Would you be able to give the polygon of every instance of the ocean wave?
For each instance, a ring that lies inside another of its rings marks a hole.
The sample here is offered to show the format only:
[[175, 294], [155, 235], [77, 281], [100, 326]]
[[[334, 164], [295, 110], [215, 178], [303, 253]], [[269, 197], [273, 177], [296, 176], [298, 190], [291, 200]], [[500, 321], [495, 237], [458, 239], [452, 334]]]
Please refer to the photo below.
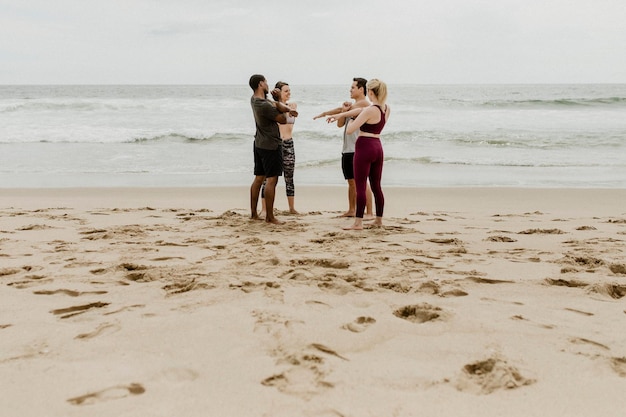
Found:
[[622, 106], [626, 105], [626, 97], [599, 97], [597, 98], [570, 98], [548, 99], [509, 100], [490, 100], [482, 103], [482, 106], [489, 107], [570, 107], [607, 106]]
[[306, 161], [301, 162], [300, 160], [296, 162], [298, 168], [305, 168], [326, 167], [340, 164], [340, 157], [333, 157], [335, 158], [322, 159]]
[[334, 131], [327, 132], [329, 131], [315, 130], [310, 130], [294, 131], [294, 140], [308, 140], [327, 141], [331, 141], [335, 142], [339, 140], [342, 140], [343, 130], [338, 129]]
[[0, 113], [34, 112], [65, 112], [69, 111], [88, 112], [104, 110], [113, 111], [119, 110], [118, 107], [110, 104], [93, 102], [46, 102], [34, 101], [32, 102], [26, 102], [18, 104], [10, 104], [0, 109]]
[[611, 148], [622, 149], [625, 144], [626, 136], [619, 134], [577, 133], [567, 134], [561, 133], [559, 139], [549, 134], [505, 135], [498, 137], [488, 137], [486, 133], [479, 136], [450, 136], [451, 141], [455, 146], [468, 147], [468, 148], [513, 149], [555, 150], [562, 149], [578, 149]]
[[134, 138], [126, 142], [135, 143], [207, 143], [205, 144], [230, 141], [240, 141], [244, 140], [248, 141], [252, 140], [250, 136], [236, 133], [216, 133], [209, 136], [189, 136], [184, 134], [174, 133], [169, 133], [148, 137], [144, 137]]
[[426, 156], [422, 157], [407, 158], [399, 157], [389, 157], [385, 156], [385, 163], [394, 164], [400, 164], [409, 166], [418, 165], [458, 166], [490, 167], [513, 168], [600, 168], [608, 166], [618, 168], [626, 168], [625, 164], [618, 162], [589, 163], [564, 161], [562, 162], [539, 162], [517, 161], [501, 161], [491, 160], [487, 161], [465, 160], [455, 160], [444, 157], [430, 157]]

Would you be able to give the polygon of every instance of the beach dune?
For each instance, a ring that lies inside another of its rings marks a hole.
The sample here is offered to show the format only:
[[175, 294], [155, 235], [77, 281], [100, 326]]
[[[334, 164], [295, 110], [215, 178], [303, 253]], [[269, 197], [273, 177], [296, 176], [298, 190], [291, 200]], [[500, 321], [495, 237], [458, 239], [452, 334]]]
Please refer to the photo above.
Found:
[[300, 215], [287, 215], [284, 194], [277, 192], [277, 217], [286, 223], [279, 226], [249, 220], [248, 187], [208, 188], [0, 189], [0, 408], [2, 416], [423, 416], [623, 416], [626, 405], [626, 190], [477, 188], [447, 189], [386, 188], [385, 227], [353, 231], [341, 230], [352, 220], [339, 217], [347, 206], [345, 187], [299, 187], [296, 202]]

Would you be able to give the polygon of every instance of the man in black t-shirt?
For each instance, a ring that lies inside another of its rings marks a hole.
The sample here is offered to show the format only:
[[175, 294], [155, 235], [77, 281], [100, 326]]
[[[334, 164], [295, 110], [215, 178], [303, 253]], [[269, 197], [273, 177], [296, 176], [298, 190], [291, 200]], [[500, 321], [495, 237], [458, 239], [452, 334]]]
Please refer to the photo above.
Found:
[[283, 124], [293, 123], [298, 113], [282, 103], [268, 100], [266, 95], [270, 92], [267, 81], [263, 75], [256, 74], [251, 76], [249, 84], [254, 92], [251, 98], [251, 105], [255, 121], [256, 129], [254, 144], [254, 173], [255, 177], [250, 189], [251, 219], [260, 219], [257, 209], [259, 196], [263, 181], [267, 179], [265, 189], [266, 213], [265, 222], [277, 224], [283, 223], [274, 217], [273, 211], [276, 184], [283, 171], [282, 160], [282, 141], [277, 123]]

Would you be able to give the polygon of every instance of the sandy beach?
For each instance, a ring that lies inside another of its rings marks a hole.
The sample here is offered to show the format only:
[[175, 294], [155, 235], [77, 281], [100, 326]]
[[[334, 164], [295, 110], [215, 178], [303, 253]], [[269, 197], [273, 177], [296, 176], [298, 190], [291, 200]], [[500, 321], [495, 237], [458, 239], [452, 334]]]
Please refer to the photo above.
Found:
[[626, 405], [626, 189], [386, 188], [385, 227], [344, 232], [352, 220], [338, 217], [347, 206], [345, 187], [298, 187], [295, 204], [301, 215], [287, 215], [283, 188], [277, 191], [277, 217], [286, 223], [280, 226], [249, 220], [248, 187], [178, 188], [0, 189], [0, 415], [8, 417], [77, 416], [257, 416], [261, 417], [462, 416], [623, 416]]

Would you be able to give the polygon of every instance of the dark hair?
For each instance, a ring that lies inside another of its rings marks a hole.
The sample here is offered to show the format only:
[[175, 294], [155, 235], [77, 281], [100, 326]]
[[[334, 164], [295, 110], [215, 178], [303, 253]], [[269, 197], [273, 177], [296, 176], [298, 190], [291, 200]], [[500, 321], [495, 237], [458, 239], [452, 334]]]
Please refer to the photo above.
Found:
[[357, 78], [353, 78], [353, 81], [357, 83], [357, 88], [363, 88], [364, 95], [367, 95], [367, 80], [363, 78], [355, 77]]
[[286, 83], [288, 82], [278, 81], [275, 86], [275, 88], [281, 89], [281, 91], [283, 86], [287, 86], [290, 84]]
[[260, 82], [264, 81], [265, 77], [263, 75], [259, 74], [255, 74], [250, 77], [249, 84], [252, 89], [252, 90], [256, 91], [259, 86]]

